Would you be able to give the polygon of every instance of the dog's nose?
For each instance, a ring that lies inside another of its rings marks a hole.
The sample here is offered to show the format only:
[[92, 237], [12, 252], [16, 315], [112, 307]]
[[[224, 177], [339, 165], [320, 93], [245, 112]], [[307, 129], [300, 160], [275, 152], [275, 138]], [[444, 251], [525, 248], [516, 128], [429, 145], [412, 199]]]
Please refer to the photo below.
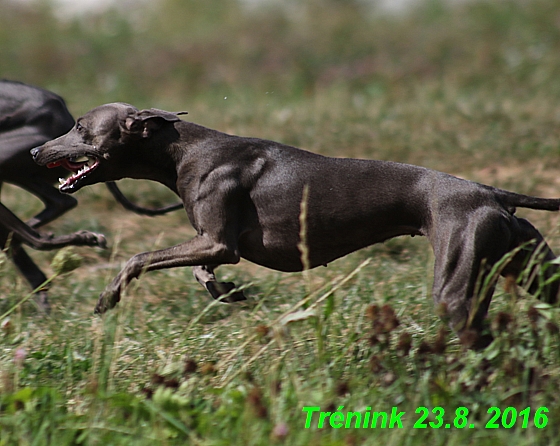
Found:
[[40, 151], [40, 147], [38, 147], [31, 149], [30, 152], [34, 160], [37, 157]]

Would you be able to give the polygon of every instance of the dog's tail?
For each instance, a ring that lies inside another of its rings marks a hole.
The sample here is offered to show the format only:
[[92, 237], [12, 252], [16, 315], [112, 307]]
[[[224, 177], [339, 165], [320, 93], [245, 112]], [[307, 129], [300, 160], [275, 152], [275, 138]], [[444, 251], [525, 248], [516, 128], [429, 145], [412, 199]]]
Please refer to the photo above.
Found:
[[560, 211], [560, 198], [542, 198], [520, 194], [504, 190], [496, 189], [499, 198], [505, 205], [513, 207], [529, 208], [530, 209], [552, 211]]
[[120, 190], [116, 184], [116, 183], [111, 181], [105, 183], [110, 192], [111, 192], [117, 201], [125, 208], [138, 214], [143, 215], [153, 216], [162, 215], [175, 210], [183, 208], [183, 203], [179, 203], [168, 205], [164, 207], [160, 208], [147, 208], [137, 205], [129, 200]]

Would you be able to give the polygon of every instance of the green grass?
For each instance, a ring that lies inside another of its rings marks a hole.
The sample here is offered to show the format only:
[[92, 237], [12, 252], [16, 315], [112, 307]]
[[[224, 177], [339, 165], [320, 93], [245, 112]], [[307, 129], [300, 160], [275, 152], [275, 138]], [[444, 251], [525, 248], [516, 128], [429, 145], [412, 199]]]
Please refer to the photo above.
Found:
[[[54, 277], [49, 290], [53, 313], [44, 316], [27, 297], [30, 290], [5, 256], [0, 257], [0, 315], [10, 312], [0, 323], [0, 445], [86, 444], [303, 445], [545, 445], [558, 443], [560, 368], [559, 336], [560, 312], [499, 281], [488, 319], [497, 340], [484, 352], [469, 351], [441, 322], [431, 300], [433, 257], [428, 242], [420, 238], [400, 238], [366, 249], [304, 274], [281, 274], [244, 262], [218, 269], [220, 279], [248, 286], [249, 302], [230, 305], [215, 303], [186, 268], [149, 273], [132, 283], [118, 307], [100, 318], [91, 314], [99, 294], [132, 254], [184, 242], [194, 234], [183, 211], [152, 219], [123, 211], [101, 184], [79, 191], [80, 206], [44, 229], [59, 234], [86, 228], [107, 234], [110, 249], [75, 248], [83, 260], [77, 270]], [[559, 197], [560, 86], [560, 6], [554, 0], [467, 2], [453, 6], [444, 1], [427, 1], [405, 14], [395, 17], [366, 9], [360, 1], [291, 2], [287, 8], [245, 8], [233, 1], [219, 3], [167, 0], [146, 10], [116, 12], [63, 21], [55, 20], [48, 4], [32, 9], [0, 1], [0, 69], [3, 75], [52, 88], [65, 97], [76, 116], [101, 103], [120, 100], [144, 107], [189, 111], [188, 119], [229, 133], [273, 139], [328, 155], [386, 159], [419, 164], [522, 193]], [[367, 429], [341, 428], [305, 426], [304, 406], [319, 406], [324, 412], [379, 412], [404, 411], [403, 428]], [[153, 207], [177, 200], [156, 184], [125, 180], [121, 188], [136, 201]], [[40, 202], [15, 187], [3, 186], [2, 202], [26, 219], [42, 208]], [[557, 214], [518, 210], [542, 231], [553, 250], [560, 252]], [[516, 409], [518, 416], [513, 428], [485, 429], [491, 407]], [[437, 423], [438, 406], [445, 410], [443, 427], [412, 428], [422, 415], [422, 407], [429, 408], [427, 422]], [[54, 252], [29, 252], [52, 277]], [[467, 407], [473, 428], [455, 428], [458, 407]], [[537, 429], [534, 416], [539, 407], [549, 408], [547, 426]], [[520, 411], [531, 407], [526, 428]], [[391, 308], [400, 324], [391, 327]]]
[[[147, 275], [132, 285], [118, 307], [100, 319], [90, 311], [103, 282], [85, 266], [55, 280], [52, 294], [53, 311], [50, 316], [40, 315], [28, 304], [19, 307], [3, 325], [1, 359], [0, 440], [5, 444], [187, 444], [378, 444], [417, 444], [435, 440], [440, 444], [525, 444], [546, 444], [558, 435], [558, 335], [559, 311], [528, 298], [519, 299], [498, 290], [491, 318], [497, 339], [485, 352], [470, 352], [438, 321], [429, 299], [430, 255], [425, 243], [414, 240], [398, 240], [354, 254], [308, 276], [272, 273], [245, 265], [221, 268], [223, 278], [252, 282], [249, 288], [250, 302], [238, 305], [216, 304], [195, 284], [188, 271], [176, 270]], [[332, 413], [344, 405], [343, 412], [390, 411], [394, 406], [405, 413], [402, 429], [334, 429], [330, 427], [305, 429], [304, 406], [317, 406]], [[531, 418], [539, 407], [548, 407], [548, 425], [539, 430], [530, 422], [523, 429], [521, 416], [513, 429], [485, 429], [490, 407], [531, 409]], [[445, 421], [453, 425], [456, 407], [467, 407], [473, 429], [412, 429], [420, 417], [418, 407], [442, 407], [446, 412]], [[16, 304], [24, 286], [3, 287], [11, 304]], [[17, 283], [19, 279], [3, 263], [3, 274]], [[391, 308], [400, 324], [386, 326], [391, 317]], [[405, 337], [410, 337], [411, 350], [406, 349]], [[286, 321], [286, 312], [294, 321]]]

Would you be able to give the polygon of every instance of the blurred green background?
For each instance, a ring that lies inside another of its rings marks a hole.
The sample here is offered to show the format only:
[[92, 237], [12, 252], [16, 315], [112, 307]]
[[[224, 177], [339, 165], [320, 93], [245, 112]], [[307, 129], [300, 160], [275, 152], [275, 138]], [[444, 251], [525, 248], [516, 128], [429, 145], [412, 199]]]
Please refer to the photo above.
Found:
[[233, 133], [274, 139], [330, 155], [366, 157], [410, 162], [475, 178], [481, 167], [538, 161], [557, 168], [560, 131], [560, 3], [556, 0], [418, 0], [398, 12], [387, 11], [374, 0], [244, 0], [162, 0], [151, 2], [121, 2], [106, 10], [75, 15], [65, 14], [62, 5], [44, 0], [25, 2], [0, 0], [0, 77], [19, 80], [53, 90], [65, 98], [76, 117], [104, 102], [123, 101], [137, 106], [190, 111], [189, 120]]
[[[405, 87], [424, 82], [453, 82], [466, 92], [484, 85], [518, 94], [530, 94], [559, 75], [560, 7], [555, 0], [419, 1], [399, 14], [389, 14], [375, 5], [375, 1], [349, 0], [266, 1], [249, 3], [237, 0], [161, 0], [153, 2], [127, 2], [101, 13], [90, 12], [78, 17], [65, 17], [60, 8], [47, 1], [23, 2], [0, 0], [0, 71], [4, 77], [16, 78], [62, 91], [69, 99], [95, 102], [123, 98], [137, 102], [164, 101], [173, 103], [211, 90], [224, 92], [245, 88], [256, 91], [271, 90], [284, 95], [310, 94], [337, 83], [343, 83], [355, 91], [373, 95], [387, 92], [407, 94]], [[557, 82], [546, 94], [558, 95], [560, 87]]]

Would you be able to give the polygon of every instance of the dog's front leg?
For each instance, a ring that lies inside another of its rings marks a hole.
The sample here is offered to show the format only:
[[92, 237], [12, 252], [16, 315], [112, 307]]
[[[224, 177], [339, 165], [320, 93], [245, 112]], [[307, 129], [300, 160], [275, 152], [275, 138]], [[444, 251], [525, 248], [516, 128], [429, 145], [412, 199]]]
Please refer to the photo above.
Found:
[[107, 243], [104, 235], [87, 231], [80, 231], [70, 234], [59, 236], [51, 236], [40, 233], [23, 222], [14, 214], [0, 202], [0, 221], [6, 228], [14, 233], [16, 239], [38, 250], [51, 250], [60, 248], [71, 245], [78, 246], [97, 246], [103, 248], [107, 248]]
[[170, 268], [189, 266], [207, 265], [234, 264], [239, 261], [239, 255], [235, 246], [229, 246], [225, 243], [218, 242], [208, 235], [198, 235], [189, 241], [169, 248], [152, 252], [141, 253], [134, 256], [128, 261], [123, 269], [101, 295], [95, 309], [95, 313], [103, 313], [107, 310], [114, 307], [120, 299], [121, 292], [133, 278], [137, 278], [145, 271], [151, 271]]

